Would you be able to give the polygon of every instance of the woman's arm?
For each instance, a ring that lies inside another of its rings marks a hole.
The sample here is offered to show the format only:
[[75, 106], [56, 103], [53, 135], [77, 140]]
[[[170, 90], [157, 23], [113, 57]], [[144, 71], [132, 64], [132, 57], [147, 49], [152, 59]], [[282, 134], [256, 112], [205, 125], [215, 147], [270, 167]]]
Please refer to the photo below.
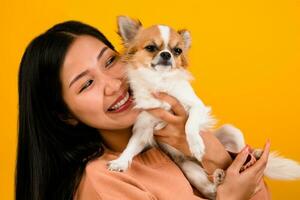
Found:
[[[176, 148], [182, 152], [186, 155], [191, 155], [190, 152], [187, 141], [186, 142], [185, 126], [188, 116], [185, 111], [183, 107], [177, 99], [165, 93], [154, 94], [155, 97], [170, 104], [172, 109], [173, 113], [168, 112], [160, 108], [146, 110], [153, 115], [167, 122], [168, 125], [162, 129], [157, 131], [154, 133], [157, 140], [171, 145]], [[205, 154], [202, 162], [203, 166], [209, 174], [213, 173], [215, 169], [220, 168], [225, 169], [231, 164], [232, 160], [230, 156], [224, 147], [214, 135], [208, 132], [202, 132], [201, 135], [203, 139], [205, 146]]]
[[206, 170], [208, 174], [212, 174], [217, 168], [225, 169], [229, 168], [228, 167], [232, 162], [232, 160], [229, 154], [225, 149], [224, 147], [216, 137], [211, 133], [207, 132], [202, 132], [201, 135], [204, 141], [205, 146], [206, 150], [203, 159], [202, 164], [203, 166]]
[[[185, 124], [188, 117], [183, 107], [177, 99], [164, 93], [161, 93], [153, 95], [157, 98], [170, 104], [172, 109], [172, 113], [166, 111], [160, 108], [147, 110], [153, 115], [167, 122], [167, 126], [160, 130], [155, 132], [156, 139], [160, 141], [171, 145], [187, 155], [191, 155], [189, 149], [186, 139], [185, 130]], [[205, 154], [203, 158], [202, 165], [206, 170], [208, 174], [212, 174], [215, 169], [219, 168], [226, 169], [231, 166], [232, 160], [229, 154], [224, 147], [214, 135], [208, 132], [202, 132], [201, 135], [203, 139], [205, 146]], [[256, 200], [270, 199], [270, 195], [265, 184], [262, 179], [256, 186], [260, 190], [256, 190], [251, 200]], [[249, 179], [251, 184], [254, 179]], [[218, 192], [220, 197], [222, 190]], [[245, 187], [250, 190], [251, 190], [251, 187]], [[225, 176], [228, 177], [228, 175]]]

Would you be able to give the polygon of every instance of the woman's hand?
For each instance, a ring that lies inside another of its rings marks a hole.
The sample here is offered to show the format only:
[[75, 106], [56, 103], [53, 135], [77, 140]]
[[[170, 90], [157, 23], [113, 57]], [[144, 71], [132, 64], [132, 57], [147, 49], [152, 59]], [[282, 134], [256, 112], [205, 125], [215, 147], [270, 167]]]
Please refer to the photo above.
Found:
[[[256, 177], [255, 171], [259, 171], [261, 177], [262, 175], [266, 164], [269, 152], [269, 147], [266, 146], [264, 152], [263, 157], [251, 167], [240, 174], [239, 171], [241, 167], [246, 159], [248, 154], [244, 155], [241, 152], [231, 165], [231, 158], [224, 147], [214, 135], [208, 132], [204, 132], [200, 134], [204, 141], [205, 147], [205, 154], [203, 158], [202, 164], [206, 171], [211, 174], [218, 168], [226, 169], [230, 165], [229, 175], [227, 173], [224, 183], [218, 187], [218, 199], [222, 200], [225, 199], [248, 199], [246, 198], [238, 198], [241, 196], [246, 196], [249, 194], [258, 200], [261, 197], [269, 196], [265, 185], [262, 178]], [[183, 107], [177, 99], [165, 93], [158, 93], [155, 97], [170, 104], [172, 113], [161, 108], [149, 109], [147, 111], [156, 117], [166, 122], [168, 124], [162, 129], [154, 132], [155, 138], [159, 141], [171, 145], [185, 154], [189, 156], [191, 155], [186, 139], [185, 126], [188, 116]], [[259, 192], [262, 187], [264, 189]], [[260, 181], [256, 182], [258, 178]]]
[[191, 156], [190, 150], [186, 140], [185, 126], [188, 116], [186, 112], [183, 107], [177, 99], [165, 93], [157, 93], [152, 95], [162, 101], [164, 101], [171, 105], [171, 109], [172, 113], [161, 108], [148, 109], [147, 111], [154, 116], [161, 119], [168, 124], [163, 128], [154, 132], [155, 139], [160, 142], [168, 144], [174, 147], [186, 155]]
[[[156, 117], [166, 122], [167, 124], [163, 129], [155, 131], [154, 134], [156, 139], [161, 142], [166, 143], [174, 147], [188, 156], [192, 156], [191, 155], [188, 144], [186, 139], [185, 126], [186, 122], [188, 118], [188, 115], [181, 104], [176, 98], [165, 93], [158, 93], [155, 97], [160, 100], [169, 103], [171, 106], [171, 112], [165, 110], [161, 108], [149, 109], [147, 111]], [[209, 174], [213, 174], [214, 170], [218, 168], [226, 169], [230, 165], [232, 160], [230, 156], [218, 139], [212, 134], [208, 132], [200, 133], [205, 145], [205, 153], [202, 161], [202, 165]]]
[[246, 160], [249, 153], [249, 147], [247, 146], [241, 151], [232, 163], [227, 170], [225, 179], [223, 183], [218, 187], [217, 194], [217, 200], [245, 200], [249, 199], [254, 196], [254, 195], [265, 187], [263, 183], [263, 177], [266, 166], [268, 160], [270, 145], [268, 141], [265, 146], [264, 151], [260, 159], [250, 167], [245, 170], [241, 172], [240, 171], [242, 167]]

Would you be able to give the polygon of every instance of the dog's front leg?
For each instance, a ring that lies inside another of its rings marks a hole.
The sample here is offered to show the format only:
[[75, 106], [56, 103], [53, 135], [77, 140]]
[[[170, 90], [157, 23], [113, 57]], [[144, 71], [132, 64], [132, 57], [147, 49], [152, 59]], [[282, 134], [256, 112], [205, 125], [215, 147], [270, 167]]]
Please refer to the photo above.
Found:
[[218, 169], [214, 172], [213, 176], [213, 180], [214, 182], [209, 181], [208, 176], [205, 171], [200, 165], [193, 161], [189, 160], [184, 160], [177, 162], [177, 163], [191, 184], [207, 198], [214, 200], [216, 197], [217, 186], [219, 185], [218, 179], [220, 178], [223, 180], [225, 175], [224, 171], [220, 169]]
[[185, 128], [187, 140], [190, 150], [192, 154], [197, 160], [201, 161], [204, 154], [205, 146], [203, 140], [200, 135], [201, 131], [206, 130], [210, 125], [210, 117], [209, 112], [210, 112], [209, 108], [205, 107], [200, 104], [195, 104], [189, 108], [189, 115]]
[[136, 122], [133, 128], [133, 133], [130, 139], [128, 144], [125, 149], [121, 154], [120, 157], [115, 160], [109, 161], [108, 165], [108, 169], [114, 171], [126, 171], [130, 165], [134, 156], [138, 154], [145, 148], [150, 145], [154, 145], [155, 143], [154, 139], [153, 138], [153, 128], [155, 121], [153, 116], [148, 113], [144, 111], [138, 116], [138, 117]]

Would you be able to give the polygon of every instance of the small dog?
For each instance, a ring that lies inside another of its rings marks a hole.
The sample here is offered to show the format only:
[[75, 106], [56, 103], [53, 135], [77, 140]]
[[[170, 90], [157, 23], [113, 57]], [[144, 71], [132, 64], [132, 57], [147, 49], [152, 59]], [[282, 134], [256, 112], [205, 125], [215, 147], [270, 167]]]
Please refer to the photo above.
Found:
[[[188, 30], [181, 30], [177, 31], [165, 25], [155, 25], [148, 28], [143, 28], [140, 22], [124, 16], [118, 17], [118, 25], [119, 33], [124, 43], [125, 51], [122, 58], [127, 64], [127, 73], [131, 90], [132, 90], [135, 102], [135, 108], [147, 109], [154, 108], [163, 108], [169, 111], [171, 107], [168, 103], [160, 101], [152, 96], [151, 92], [165, 92], [178, 99], [181, 103], [188, 114], [188, 119], [185, 126], [186, 138], [193, 158], [188, 157], [178, 150], [171, 146], [163, 143], [157, 143], [154, 139], [153, 134], [154, 130], [158, 130], [167, 125], [144, 110], [140, 113], [133, 127], [133, 134], [126, 148], [122, 153], [119, 158], [108, 163], [108, 169], [116, 171], [123, 171], [127, 170], [134, 156], [141, 152], [146, 147], [159, 145], [166, 153], [168, 153], [181, 169], [191, 183], [206, 197], [212, 199], [216, 198], [216, 188], [223, 181], [225, 174], [222, 169], [217, 169], [213, 175], [213, 182], [209, 181], [208, 177], [203, 168], [199, 165], [205, 152], [205, 147], [200, 132], [210, 130], [213, 126], [215, 121], [211, 114], [211, 109], [205, 105], [195, 93], [189, 82], [193, 77], [186, 69], [187, 65], [187, 53], [191, 45], [191, 36]], [[274, 154], [270, 154], [268, 165], [266, 169], [265, 174], [272, 178], [283, 179], [289, 179], [300, 178], [300, 166], [295, 162], [287, 159], [281, 158]], [[213, 132], [229, 152], [239, 152], [245, 145], [242, 132], [238, 129], [230, 125], [225, 125]], [[261, 156], [261, 151], [257, 150], [254, 154], [257, 159]]]

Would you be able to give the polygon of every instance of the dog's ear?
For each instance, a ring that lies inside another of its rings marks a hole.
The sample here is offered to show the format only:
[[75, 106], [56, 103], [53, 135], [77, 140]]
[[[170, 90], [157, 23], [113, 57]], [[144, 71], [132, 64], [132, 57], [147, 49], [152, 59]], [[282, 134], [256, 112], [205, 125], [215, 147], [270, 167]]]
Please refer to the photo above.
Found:
[[189, 31], [185, 29], [181, 29], [183, 30], [179, 30], [178, 32], [182, 37], [184, 42], [184, 46], [187, 51], [191, 46], [191, 35]]
[[124, 43], [128, 43], [129, 42], [135, 37], [138, 32], [138, 31], [142, 26], [141, 22], [139, 20], [135, 20], [130, 18], [126, 16], [118, 16], [118, 33], [121, 37], [122, 38]]

